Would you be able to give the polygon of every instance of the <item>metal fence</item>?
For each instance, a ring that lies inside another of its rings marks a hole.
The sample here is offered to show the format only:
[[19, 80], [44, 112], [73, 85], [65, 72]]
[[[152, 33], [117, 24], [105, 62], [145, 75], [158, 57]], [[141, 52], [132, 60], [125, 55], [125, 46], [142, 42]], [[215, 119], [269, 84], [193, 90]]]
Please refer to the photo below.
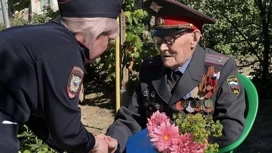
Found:
[[49, 7], [48, 6], [54, 11], [58, 10], [57, 0], [31, 0], [30, 3], [26, 0], [0, 0], [1, 1], [0, 10], [0, 24], [2, 24], [6, 26], [4, 27], [9, 27], [10, 25], [10, 18], [12, 18], [14, 13], [21, 13], [23, 18], [27, 20], [29, 20], [29, 16], [33, 15], [34, 14], [42, 14], [45, 7]]

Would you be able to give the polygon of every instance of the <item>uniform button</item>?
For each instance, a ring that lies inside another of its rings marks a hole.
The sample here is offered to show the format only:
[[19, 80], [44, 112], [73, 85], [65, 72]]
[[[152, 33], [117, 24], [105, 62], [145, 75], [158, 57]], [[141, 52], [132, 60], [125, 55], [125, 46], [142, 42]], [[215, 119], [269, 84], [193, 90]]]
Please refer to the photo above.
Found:
[[155, 94], [154, 90], [151, 94], [151, 97], [154, 98], [155, 98]]
[[143, 93], [143, 95], [147, 101], [149, 98], [149, 91], [147, 90], [146, 89]]
[[155, 107], [158, 111], [159, 110], [161, 109], [161, 105], [157, 103], [156, 102]]

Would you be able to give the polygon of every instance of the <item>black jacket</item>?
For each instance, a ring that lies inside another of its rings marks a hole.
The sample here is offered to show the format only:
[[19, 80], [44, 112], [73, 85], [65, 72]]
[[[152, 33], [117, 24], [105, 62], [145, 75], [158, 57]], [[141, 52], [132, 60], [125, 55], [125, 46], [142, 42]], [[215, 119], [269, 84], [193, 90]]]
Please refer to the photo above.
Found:
[[85, 129], [81, 122], [81, 113], [78, 107], [79, 99], [77, 95], [83, 78], [84, 71], [84, 61], [89, 50], [80, 45], [73, 34], [60, 24], [56, 22], [50, 22], [46, 24], [26, 26], [13, 27], [0, 32], [0, 69], [1, 73], [0, 82], [0, 111], [12, 117], [17, 123], [22, 124], [28, 123], [30, 118], [35, 118], [45, 126], [43, 128], [48, 130], [47, 136], [54, 145], [63, 150], [70, 152], [88, 152], [95, 144], [94, 136]]

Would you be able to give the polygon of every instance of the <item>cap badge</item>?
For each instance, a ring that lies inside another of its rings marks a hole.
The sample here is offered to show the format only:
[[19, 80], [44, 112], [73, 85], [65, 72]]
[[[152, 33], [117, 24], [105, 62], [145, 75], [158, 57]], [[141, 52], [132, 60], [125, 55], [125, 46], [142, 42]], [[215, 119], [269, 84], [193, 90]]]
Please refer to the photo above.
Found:
[[67, 92], [68, 96], [70, 99], [75, 98], [78, 94], [80, 90], [83, 78], [84, 73], [82, 69], [80, 67], [74, 66], [70, 74], [69, 79], [67, 85]]
[[153, 11], [158, 13], [159, 12], [162, 7], [163, 9], [163, 7], [158, 5], [157, 3], [153, 2], [152, 2], [150, 6], [150, 9], [154, 10]]
[[156, 24], [157, 26], [162, 25], [164, 25], [164, 19], [162, 17], [158, 17], [156, 20]]
[[238, 78], [235, 76], [230, 76], [227, 78], [227, 82], [232, 93], [236, 96], [238, 96], [240, 91], [240, 90], [238, 82]]

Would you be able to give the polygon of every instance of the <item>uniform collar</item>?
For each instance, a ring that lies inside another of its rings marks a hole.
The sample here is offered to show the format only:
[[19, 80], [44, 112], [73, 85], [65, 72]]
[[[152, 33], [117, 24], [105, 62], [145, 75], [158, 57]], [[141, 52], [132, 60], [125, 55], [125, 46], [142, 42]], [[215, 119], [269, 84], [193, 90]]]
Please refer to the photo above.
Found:
[[79, 45], [81, 49], [84, 53], [86, 58], [89, 60], [89, 56], [90, 58], [89, 54], [89, 50], [86, 46], [81, 43], [76, 39], [75, 34], [70, 31], [61, 23], [59, 19], [57, 19], [50, 22], [57, 24], [61, 26], [71, 33], [71, 35], [74, 37], [72, 37]]
[[86, 58], [89, 60], [89, 56], [90, 58], [89, 54], [89, 50], [86, 46], [81, 43], [82, 42], [77, 41], [80, 46], [81, 49], [84, 53]]

